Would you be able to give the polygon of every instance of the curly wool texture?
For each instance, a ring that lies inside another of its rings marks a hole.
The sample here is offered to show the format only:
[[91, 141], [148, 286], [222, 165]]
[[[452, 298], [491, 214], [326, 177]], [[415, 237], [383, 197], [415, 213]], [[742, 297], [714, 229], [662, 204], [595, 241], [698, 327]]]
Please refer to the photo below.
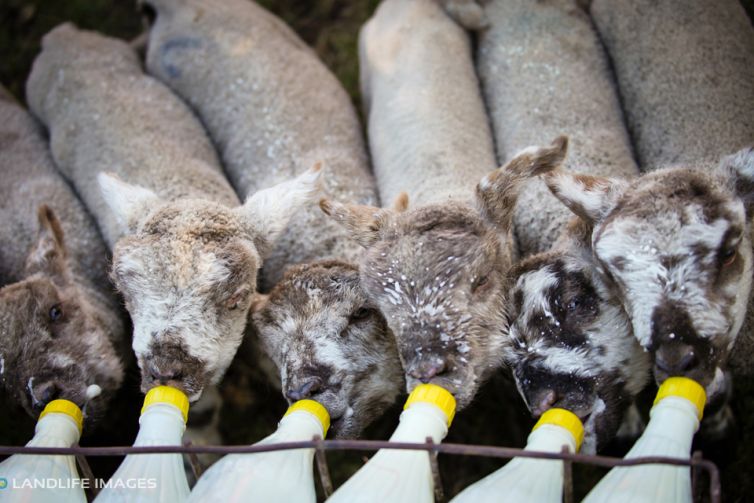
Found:
[[[527, 146], [547, 143], [560, 134], [568, 134], [570, 142], [569, 152], [564, 169], [607, 176], [632, 177], [638, 174], [615, 88], [604, 52], [587, 13], [580, 7], [578, 0], [560, 0], [549, 2], [535, 2], [528, 0], [495, 0], [484, 6], [490, 27], [480, 33], [477, 65], [494, 131], [499, 161], [510, 159]], [[548, 250], [572, 215], [548, 190], [541, 180], [532, 180], [522, 189], [515, 217], [516, 235], [521, 256]]]
[[[593, 0], [591, 12], [612, 60], [627, 118], [642, 171], [650, 171], [676, 165], [710, 171], [716, 168], [721, 158], [754, 143], [754, 30], [739, 2], [735, 0], [701, 0], [693, 2], [653, 2], [649, 0]], [[749, 375], [754, 371], [749, 356], [754, 350], [754, 305], [750, 302], [744, 324], [728, 362], [736, 374]]]
[[127, 182], [141, 185], [154, 191], [166, 201], [186, 198], [209, 199], [233, 208], [240, 203], [223, 175], [217, 156], [201, 125], [188, 108], [163, 85], [143, 73], [137, 55], [125, 42], [78, 29], [68, 23], [56, 28], [43, 38], [43, 52], [37, 57], [27, 84], [27, 94], [31, 109], [50, 129], [51, 150], [59, 168], [72, 183], [96, 218], [110, 248], [121, 237], [122, 231], [104, 200], [96, 178], [97, 172], [113, 172]]
[[382, 202], [391, 202], [403, 191], [408, 192], [411, 208], [451, 200], [473, 201], [473, 188], [481, 178], [496, 168], [492, 138], [473, 65], [470, 39], [463, 29], [450, 19], [435, 0], [387, 0], [380, 5], [375, 14], [362, 29], [359, 40], [362, 94], [368, 118], [368, 135], [376, 179]]
[[[370, 172], [359, 121], [348, 95], [334, 76], [296, 34], [280, 20], [253, 2], [242, 0], [149, 0], [158, 16], [151, 30], [147, 62], [150, 72], [162, 80], [195, 109], [208, 129], [223, 158], [227, 175], [241, 197], [247, 197], [258, 190], [272, 186], [304, 171], [319, 161], [323, 162], [324, 194], [338, 201], [377, 205], [375, 184]], [[267, 290], [280, 280], [285, 267], [292, 264], [330, 258], [355, 262], [361, 251], [335, 223], [325, 218], [315, 205], [302, 209], [295, 215], [265, 262], [260, 279], [260, 289]]]

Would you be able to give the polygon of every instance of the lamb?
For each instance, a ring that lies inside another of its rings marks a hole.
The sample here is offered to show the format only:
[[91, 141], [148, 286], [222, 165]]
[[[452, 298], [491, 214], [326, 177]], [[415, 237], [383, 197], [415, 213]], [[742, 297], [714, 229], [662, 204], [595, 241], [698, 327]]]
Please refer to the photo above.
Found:
[[49, 127], [53, 158], [92, 212], [113, 251], [112, 278], [122, 295], [134, 324], [133, 346], [141, 372], [143, 392], [158, 383], [179, 387], [195, 402], [205, 386], [219, 382], [241, 342], [256, 281], [257, 270], [267, 250], [284, 228], [291, 214], [316, 195], [318, 170], [314, 168], [295, 179], [254, 194], [242, 206], [222, 174], [216, 155], [200, 124], [183, 103], [157, 81], [143, 74], [136, 55], [126, 43], [64, 25], [46, 35], [26, 88], [32, 110]]
[[[504, 296], [503, 274], [509, 269], [513, 257], [508, 217], [509, 205], [515, 201], [515, 188], [502, 196], [488, 197], [494, 184], [507, 184], [514, 175], [489, 178], [474, 199], [470, 180], [479, 180], [495, 168], [492, 140], [472, 64], [470, 41], [464, 31], [455, 24], [434, 0], [385, 0], [360, 32], [359, 46], [362, 93], [368, 116], [369, 143], [381, 200], [393, 200], [406, 188], [417, 207], [406, 212], [322, 200], [322, 210], [344, 226], [366, 250], [360, 262], [360, 279], [367, 298], [380, 309], [395, 337], [409, 392], [419, 381], [439, 383], [455, 394], [460, 409], [470, 403], [480, 384], [500, 363], [501, 327]], [[538, 152], [520, 160], [522, 171], [539, 169], [548, 157], [547, 152]]]
[[613, 61], [642, 169], [651, 171], [633, 182], [561, 173], [550, 174], [548, 184], [552, 192], [576, 213], [595, 227], [592, 242], [597, 261], [618, 287], [638, 341], [653, 354], [655, 379], [660, 383], [671, 375], [684, 375], [700, 382], [708, 391], [708, 418], [723, 410], [728, 388], [725, 375], [726, 361], [742, 325], [751, 287], [752, 254], [749, 230], [751, 215], [751, 182], [754, 175], [754, 155], [749, 147], [723, 158], [716, 167], [710, 162], [754, 139], [752, 115], [754, 99], [754, 33], [739, 6], [731, 2], [651, 5], [640, 2], [595, 2], [591, 9]]
[[[4, 89], [0, 88], [0, 167], [3, 179], [0, 189], [0, 332], [0, 385], [35, 419], [47, 403], [55, 398], [66, 398], [85, 408], [87, 429], [103, 416], [109, 402], [122, 383], [127, 356], [127, 348], [124, 318], [107, 279], [108, 258], [106, 248], [93, 220], [55, 169], [40, 128]], [[87, 403], [86, 388], [95, 383], [103, 390], [100, 397]]]
[[[638, 169], [633, 159], [629, 139], [605, 54], [587, 13], [582, 9], [580, 0], [559, 0], [552, 2], [535, 2], [528, 0], [495, 0], [485, 4], [484, 8], [489, 27], [479, 33], [477, 67], [490, 114], [500, 162], [529, 145], [542, 143], [562, 132], [567, 132], [572, 146], [572, 153], [566, 162], [566, 169], [592, 174], [630, 178], [638, 175]], [[548, 250], [573, 215], [551, 195], [541, 179], [533, 179], [522, 189], [515, 217], [516, 235], [521, 256]]]
[[650, 359], [633, 336], [631, 324], [612, 285], [600, 272], [591, 250], [592, 227], [575, 218], [568, 224], [551, 250], [528, 257], [514, 267], [510, 274], [513, 286], [510, 293], [511, 300], [506, 322], [511, 343], [504, 346], [505, 361], [511, 368], [517, 387], [529, 409], [537, 416], [553, 406], [571, 410], [583, 420], [585, 432], [581, 453], [593, 453], [602, 448], [619, 433], [626, 436], [638, 434], [643, 424], [632, 399], [646, 386], [650, 376]]
[[[273, 184], [309, 164], [308, 159], [322, 161], [327, 175], [326, 195], [339, 200], [368, 204], [377, 204], [375, 182], [370, 173], [359, 122], [346, 92], [310, 49], [281, 21], [250, 1], [214, 0], [206, 11], [207, 2], [178, 2], [174, 0], [149, 0], [157, 15], [151, 30], [147, 63], [150, 70], [193, 106], [217, 144], [234, 187], [241, 196]], [[252, 304], [254, 338], [258, 335], [264, 350], [278, 366], [283, 393], [289, 402], [309, 397], [323, 403], [331, 415], [333, 433], [340, 437], [355, 437], [393, 401], [404, 385], [395, 343], [382, 315], [361, 291], [357, 266], [353, 265], [363, 249], [348, 238], [343, 228], [317, 212], [303, 210], [294, 216], [266, 263], [260, 283], [263, 290], [273, 287], [268, 295], [259, 294]]]
[[[377, 204], [374, 181], [370, 173], [358, 119], [349, 97], [335, 77], [295, 33], [280, 20], [253, 2], [246, 0], [144, 0], [155, 11], [156, 17], [150, 31], [147, 64], [149, 71], [190, 104], [206, 126], [224, 161], [226, 172], [236, 191], [243, 197], [300, 173], [315, 162], [322, 162], [326, 180], [323, 189], [327, 197], [369, 205]], [[351, 245], [340, 227], [323, 217], [317, 209], [307, 207], [294, 215], [286, 232], [281, 235], [267, 259], [260, 278], [260, 291], [267, 291], [280, 280], [286, 265], [329, 259], [352, 262], [358, 258], [359, 249]]]

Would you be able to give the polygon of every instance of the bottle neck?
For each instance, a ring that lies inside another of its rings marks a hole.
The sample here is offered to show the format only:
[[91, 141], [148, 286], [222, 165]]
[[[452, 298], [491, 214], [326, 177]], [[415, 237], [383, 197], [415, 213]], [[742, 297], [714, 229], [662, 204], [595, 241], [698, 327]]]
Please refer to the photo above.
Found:
[[447, 417], [445, 413], [438, 407], [430, 403], [424, 402], [414, 402], [405, 410], [401, 413], [399, 425], [390, 439], [391, 441], [402, 442], [418, 442], [422, 443], [426, 441], [426, 437], [431, 436], [434, 442], [440, 442], [444, 439], [448, 432]]
[[678, 396], [667, 396], [655, 404], [650, 411], [650, 422], [647, 427], [648, 431], [652, 426], [652, 424], [673, 424], [686, 426], [696, 432], [699, 425], [698, 411], [697, 406], [685, 398]]
[[176, 444], [180, 445], [185, 428], [185, 424], [181, 411], [176, 407], [172, 405], [164, 403], [156, 403], [147, 407], [139, 418], [140, 428], [134, 445], [149, 444], [158, 441], [163, 441], [167, 445], [172, 444]]
[[64, 445], [71, 446], [79, 441], [81, 433], [75, 421], [68, 415], [61, 413], [49, 413], [37, 422], [35, 429], [35, 436], [26, 446], [42, 447], [47, 446], [57, 446], [62, 442]]
[[569, 451], [573, 453], [577, 452], [577, 443], [572, 433], [567, 429], [561, 426], [554, 424], [543, 424], [531, 432], [527, 439], [527, 444], [524, 450], [551, 452], [561, 452], [564, 445], [568, 447]]
[[311, 440], [315, 435], [324, 438], [324, 427], [318, 418], [312, 414], [303, 410], [296, 410], [288, 414], [281, 419], [278, 425], [277, 436], [284, 436], [288, 441], [307, 440]]

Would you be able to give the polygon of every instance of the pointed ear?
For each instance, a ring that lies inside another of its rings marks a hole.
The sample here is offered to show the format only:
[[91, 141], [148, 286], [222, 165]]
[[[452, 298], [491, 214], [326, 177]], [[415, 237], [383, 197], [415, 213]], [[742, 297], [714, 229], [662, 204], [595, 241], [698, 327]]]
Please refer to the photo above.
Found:
[[599, 223], [610, 211], [615, 205], [619, 197], [626, 189], [629, 183], [624, 180], [570, 173], [559, 169], [545, 175], [544, 179], [550, 191], [574, 213], [587, 223], [593, 225]]
[[393, 211], [398, 212], [396, 213], [401, 213], [405, 212], [408, 208], [409, 204], [409, 195], [405, 192], [401, 192], [395, 199], [392, 206]]
[[252, 298], [250, 309], [250, 316], [255, 313], [262, 311], [266, 306], [268, 302], [269, 298], [269, 294], [253, 293]]
[[748, 219], [752, 217], [754, 213], [754, 147], [748, 147], [741, 150], [736, 153], [722, 158], [718, 167], [718, 170], [724, 178], [730, 190], [736, 194], [736, 196], [742, 199]]
[[292, 216], [306, 204], [313, 201], [318, 197], [320, 190], [320, 175], [323, 163], [319, 162], [296, 178], [257, 192], [249, 197], [243, 205], [235, 210], [248, 221], [250, 226], [254, 228], [257, 233], [253, 239], [264, 259], [265, 251], [271, 250], [273, 244], [283, 232]]
[[[323, 198], [319, 204], [322, 211], [344, 227], [355, 241], [364, 247], [368, 247], [380, 239], [381, 231], [387, 228], [396, 210], [385, 209], [364, 205], [345, 204]], [[408, 202], [399, 196], [398, 200]]]
[[104, 200], [109, 206], [122, 230], [128, 232], [133, 232], [139, 223], [159, 201], [159, 197], [151, 190], [124, 182], [112, 174], [100, 172], [97, 177]]
[[568, 146], [568, 137], [559, 135], [549, 147], [529, 147], [518, 154], [505, 165], [485, 176], [479, 183], [476, 190], [478, 206], [484, 216], [502, 230], [507, 232], [511, 228], [517, 200], [521, 188], [531, 177], [550, 172], [558, 168], [564, 161]]
[[51, 208], [44, 204], [39, 206], [37, 214], [39, 225], [37, 242], [29, 254], [26, 261], [26, 273], [31, 274], [41, 272], [63, 279], [67, 278], [66, 253], [63, 230], [57, 217]]

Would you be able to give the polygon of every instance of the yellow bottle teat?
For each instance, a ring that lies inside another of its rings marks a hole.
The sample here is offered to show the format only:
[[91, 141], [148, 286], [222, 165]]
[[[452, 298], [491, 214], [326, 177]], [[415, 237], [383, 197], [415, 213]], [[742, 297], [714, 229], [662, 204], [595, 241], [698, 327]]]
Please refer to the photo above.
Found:
[[326, 437], [330, 426], [330, 416], [326, 408], [316, 401], [308, 399], [304, 399], [295, 402], [289, 407], [283, 417], [284, 417], [295, 411], [305, 411], [309, 413], [319, 420], [323, 428], [323, 437]]
[[659, 389], [653, 405], [657, 404], [663, 399], [670, 396], [674, 396], [684, 398], [691, 402], [697, 408], [698, 419], [701, 420], [706, 402], [706, 393], [704, 388], [698, 383], [691, 379], [683, 377], [670, 377], [663, 382]]
[[447, 418], [447, 425], [450, 426], [455, 415], [456, 401], [452, 394], [448, 391], [440, 386], [432, 384], [420, 384], [413, 389], [405, 403], [404, 410], [414, 403], [419, 402], [431, 403], [441, 409], [445, 414]]
[[38, 421], [40, 420], [48, 414], [54, 413], [65, 414], [72, 418], [81, 433], [83, 428], [83, 414], [80, 408], [74, 403], [68, 400], [62, 399], [57, 399], [48, 403], [40, 415]]
[[584, 439], [584, 428], [582, 422], [577, 415], [568, 410], [560, 408], [551, 408], [544, 412], [531, 430], [534, 431], [544, 424], [550, 424], [559, 426], [570, 432], [574, 437], [576, 444], [576, 451], [579, 451]]
[[141, 410], [141, 415], [152, 405], [160, 403], [173, 405], [181, 411], [184, 422], [186, 422], [189, 408], [189, 401], [187, 395], [180, 390], [169, 386], [158, 386], [149, 390], [145, 397], [143, 406]]

